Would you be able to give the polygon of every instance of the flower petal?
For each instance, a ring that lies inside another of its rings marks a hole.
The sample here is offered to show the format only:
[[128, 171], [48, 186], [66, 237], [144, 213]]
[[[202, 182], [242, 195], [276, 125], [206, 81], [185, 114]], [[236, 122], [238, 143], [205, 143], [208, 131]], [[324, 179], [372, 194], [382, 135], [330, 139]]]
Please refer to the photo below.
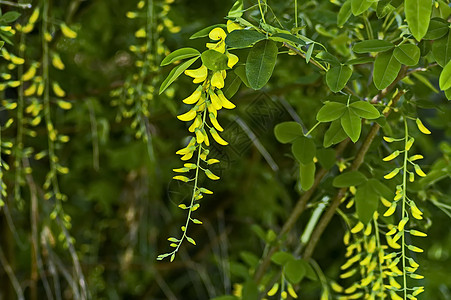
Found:
[[223, 88], [224, 86], [224, 79], [222, 73], [223, 72], [218, 71], [214, 73], [211, 80], [211, 85], [219, 89]]
[[229, 68], [233, 68], [233, 67], [239, 60], [239, 58], [235, 55], [231, 53], [227, 52], [226, 54], [228, 58], [228, 60], [227, 64]]
[[218, 27], [216, 28], [214, 28], [211, 32], [210, 30], [209, 37], [210, 39], [215, 41], [220, 40], [224, 40], [226, 38], [226, 34], [224, 30], [222, 28]]

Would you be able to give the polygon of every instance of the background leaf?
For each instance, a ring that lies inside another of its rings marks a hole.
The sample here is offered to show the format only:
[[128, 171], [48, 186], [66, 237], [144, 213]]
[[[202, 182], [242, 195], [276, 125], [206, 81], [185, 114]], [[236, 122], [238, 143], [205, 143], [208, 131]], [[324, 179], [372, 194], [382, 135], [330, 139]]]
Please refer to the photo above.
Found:
[[429, 25], [432, 8], [432, 0], [404, 0], [404, 8], [407, 22], [410, 30], [413, 35], [417, 41], [420, 41], [426, 33]]
[[379, 54], [376, 59], [374, 63], [373, 77], [373, 81], [376, 87], [381, 90], [389, 86], [396, 78], [401, 68], [401, 64], [398, 61], [394, 56], [393, 51], [384, 52]]
[[254, 46], [249, 53], [246, 64], [246, 76], [248, 80], [251, 87], [256, 90], [261, 88], [268, 82], [271, 77], [277, 58], [278, 53], [278, 49], [275, 42], [268, 40], [263, 40], [254, 45]]
[[292, 147], [292, 152], [296, 159], [302, 164], [308, 164], [312, 162], [314, 157], [316, 153], [316, 147], [314, 142], [312, 139], [302, 136], [294, 140]]
[[291, 121], [292, 122], [285, 122], [277, 124], [274, 129], [274, 133], [277, 140], [281, 143], [288, 143], [292, 142], [299, 137], [300, 137], [304, 136], [302, 127], [299, 123]]

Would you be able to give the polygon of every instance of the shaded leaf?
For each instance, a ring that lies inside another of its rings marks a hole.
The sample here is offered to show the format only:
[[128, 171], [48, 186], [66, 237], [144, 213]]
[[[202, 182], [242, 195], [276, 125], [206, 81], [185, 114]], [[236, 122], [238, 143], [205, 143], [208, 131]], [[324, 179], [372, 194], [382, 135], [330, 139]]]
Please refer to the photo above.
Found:
[[350, 104], [350, 108], [354, 114], [355, 113], [358, 116], [362, 118], [369, 119], [376, 119], [381, 116], [380, 115], [379, 111], [371, 104], [369, 102], [363, 101], [358, 101]]
[[396, 78], [401, 68], [401, 64], [398, 61], [394, 56], [393, 51], [384, 52], [379, 54], [376, 59], [374, 63], [373, 76], [373, 81], [377, 89], [381, 90], [389, 86]]
[[230, 33], [226, 36], [225, 42], [228, 47], [237, 48], [244, 48], [249, 47], [258, 42], [262, 40], [266, 39], [266, 36], [259, 32], [254, 30], [235, 30]]
[[344, 113], [340, 120], [341, 120], [341, 124], [345, 132], [350, 138], [354, 143], [357, 142], [360, 136], [361, 130], [361, 120], [351, 109], [347, 109]]
[[316, 148], [315, 144], [312, 139], [302, 136], [294, 140], [292, 147], [292, 152], [295, 158], [302, 164], [308, 164], [313, 161], [313, 159], [316, 153]]
[[166, 88], [168, 87], [188, 68], [199, 58], [195, 57], [173, 68], [161, 85], [159, 90], [159, 94], [163, 93]]
[[300, 183], [303, 190], [309, 190], [312, 186], [314, 182], [315, 173], [316, 167], [314, 162], [305, 165], [301, 164], [300, 165]]
[[408, 66], [412, 66], [417, 65], [420, 57], [420, 50], [416, 45], [410, 44], [404, 44], [397, 47], [395, 48], [393, 54], [398, 61], [403, 64]]
[[292, 122], [285, 122], [277, 124], [274, 129], [274, 133], [277, 140], [281, 143], [288, 143], [292, 142], [299, 137], [300, 137], [304, 136], [302, 127], [299, 123], [291, 121]]
[[331, 91], [336, 93], [343, 89], [346, 85], [348, 81], [352, 74], [352, 69], [345, 65], [338, 65], [340, 66], [335, 66], [328, 70], [327, 74], [326, 75], [326, 82]]
[[379, 40], [375, 39], [376, 40], [367, 40], [356, 43], [353, 47], [353, 51], [356, 53], [382, 52], [387, 51], [395, 47], [394, 46], [393, 44], [387, 41], [383, 40]]
[[272, 74], [277, 58], [278, 53], [278, 49], [275, 42], [270, 40], [263, 40], [254, 45], [254, 46], [249, 53], [246, 64], [246, 76], [248, 80], [251, 87], [256, 90], [262, 88], [269, 80]]
[[367, 181], [367, 179], [361, 172], [357, 171], [350, 171], [341, 174], [334, 178], [333, 182], [333, 186], [339, 188], [354, 186], [358, 186], [362, 184]]

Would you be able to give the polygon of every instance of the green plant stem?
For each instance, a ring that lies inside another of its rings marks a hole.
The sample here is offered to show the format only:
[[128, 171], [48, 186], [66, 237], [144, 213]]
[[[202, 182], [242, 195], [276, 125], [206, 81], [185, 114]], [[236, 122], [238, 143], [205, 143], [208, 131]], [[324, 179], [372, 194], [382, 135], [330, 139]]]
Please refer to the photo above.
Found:
[[[177, 253], [180, 247], [184, 240], [187, 236], [187, 232], [189, 224], [191, 220], [191, 218], [192, 208], [195, 200], [196, 192], [198, 188], [198, 181], [199, 175], [200, 163], [202, 150], [202, 146], [203, 145], [199, 144], [197, 160], [196, 165], [197, 167], [195, 173], [195, 177], [193, 189], [192, 196], [189, 207], [189, 209], [187, 217], [185, 224], [185, 229], [182, 236], [179, 241], [176, 248], [170, 253], [173, 254]], [[206, 125], [205, 124], [207, 111], [207, 106], [205, 103], [205, 108], [203, 112], [203, 122], [202, 126]]]
[[[407, 168], [408, 154], [407, 145], [409, 138], [407, 121], [404, 117], [405, 139], [405, 146], [403, 166], [403, 185], [402, 190], [403, 188], [402, 201], [402, 209], [401, 220], [406, 216], [406, 204], [407, 190], [406, 192], [407, 184]], [[401, 247], [402, 251], [403, 281], [403, 296], [404, 300], [407, 300], [407, 289], [406, 266], [405, 243], [405, 231], [403, 228], [402, 235], [402, 243]]]
[[259, 8], [263, 23], [267, 24], [266, 23], [264, 15], [261, 4], [261, 0], [258, 0], [258, 4]]
[[305, 135], [305, 136], [309, 136], [311, 133], [312, 132], [316, 129], [316, 127], [320, 125], [321, 123], [322, 122], [317, 122]]
[[[376, 239], [376, 248], [378, 252], [382, 251], [380, 240], [379, 231], [379, 226], [376, 218], [374, 217], [373, 216], [373, 221]], [[380, 290], [382, 290], [384, 286], [383, 283], [383, 274], [382, 261], [380, 258], [379, 252], [378, 254], [378, 260], [379, 276], [380, 286]], [[383, 300], [385, 298], [383, 293], [380, 293], [378, 298]]]
[[295, 7], [295, 14], [294, 19], [295, 17], [295, 26], [297, 29], [298, 25], [298, 5], [297, 0], [294, 1], [295, 5], [294, 3]]

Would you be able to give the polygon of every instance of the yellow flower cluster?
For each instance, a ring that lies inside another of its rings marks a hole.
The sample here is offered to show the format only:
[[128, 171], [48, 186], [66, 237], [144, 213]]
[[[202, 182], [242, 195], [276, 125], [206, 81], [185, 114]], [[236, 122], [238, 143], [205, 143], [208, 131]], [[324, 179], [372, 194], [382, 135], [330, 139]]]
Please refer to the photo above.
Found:
[[[207, 126], [212, 138], [219, 144], [224, 145], [229, 144], [217, 133], [224, 131], [217, 119], [218, 111], [223, 108], [228, 109], [235, 109], [235, 105], [227, 99], [221, 89], [224, 87], [224, 81], [227, 75], [226, 70], [209, 71], [204, 64], [200, 67], [192, 70], [186, 70], [185, 74], [193, 78], [193, 83], [201, 83], [193, 93], [181, 102], [190, 105], [195, 105], [187, 112], [176, 117], [180, 120], [187, 122], [193, 121], [188, 131], [195, 133], [196, 138], [195, 141], [198, 145], [204, 144], [208, 147], [210, 144], [206, 128]], [[207, 48], [214, 50], [227, 55], [227, 67], [232, 68], [238, 61], [238, 57], [226, 51], [225, 44], [226, 32], [221, 28], [215, 28], [209, 34], [209, 38], [217, 42], [213, 43], [207, 43]], [[196, 148], [189, 145], [184, 150], [176, 153], [183, 155], [182, 160], [191, 158]], [[212, 126], [210, 126], [206, 123], [206, 114]]]

